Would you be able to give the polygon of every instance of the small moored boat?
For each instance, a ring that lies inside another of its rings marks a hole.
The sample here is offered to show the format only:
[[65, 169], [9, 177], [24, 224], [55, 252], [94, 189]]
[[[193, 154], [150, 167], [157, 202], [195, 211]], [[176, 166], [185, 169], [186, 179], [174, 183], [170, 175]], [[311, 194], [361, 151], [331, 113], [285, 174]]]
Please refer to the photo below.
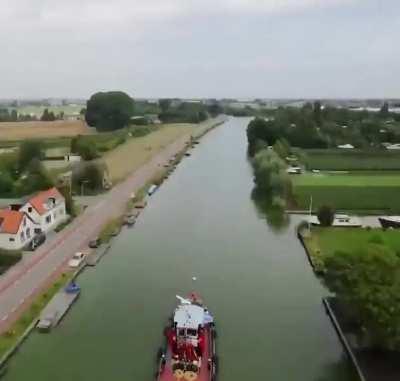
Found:
[[390, 228], [399, 229], [400, 227], [400, 216], [388, 216], [386, 217], [379, 217], [378, 219], [380, 223], [383, 228]]
[[147, 193], [148, 193], [149, 197], [150, 196], [157, 190], [158, 186], [154, 184], [150, 186]]
[[165, 347], [160, 349], [158, 356], [158, 368], [156, 376], [157, 381], [174, 381], [178, 380], [187, 381], [216, 381], [217, 361], [215, 341], [216, 335], [214, 320], [212, 316], [199, 297], [195, 294], [191, 294], [188, 299], [177, 296], [180, 302], [174, 312], [173, 318], [170, 326], [165, 329]]

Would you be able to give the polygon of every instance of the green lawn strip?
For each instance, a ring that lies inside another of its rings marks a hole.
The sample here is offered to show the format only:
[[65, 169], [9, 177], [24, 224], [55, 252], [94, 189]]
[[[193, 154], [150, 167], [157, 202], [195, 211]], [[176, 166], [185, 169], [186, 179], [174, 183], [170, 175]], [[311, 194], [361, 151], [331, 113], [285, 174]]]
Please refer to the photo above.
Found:
[[331, 174], [322, 172], [318, 174], [306, 173], [302, 175], [294, 176], [292, 178], [295, 186], [344, 186], [342, 187], [350, 186], [358, 186], [362, 187], [366, 186], [375, 187], [389, 186], [400, 187], [400, 173], [386, 174], [379, 173], [375, 174], [370, 173], [366, 174], [353, 173], [345, 174]]
[[297, 207], [305, 210], [309, 208], [310, 198], [312, 195], [313, 205], [313, 211], [317, 210], [322, 205], [330, 205], [336, 208], [336, 210], [343, 210], [347, 211], [351, 210], [361, 214], [365, 214], [369, 211], [374, 211], [379, 214], [379, 212], [385, 213], [396, 213], [400, 212], [400, 187], [344, 187], [312, 187], [296, 187], [294, 190], [294, 196]]
[[48, 289], [37, 296], [31, 305], [11, 327], [11, 328], [0, 336], [0, 358], [6, 354], [18, 341], [19, 339], [39, 315], [43, 309], [55, 294], [71, 280], [73, 273], [63, 273], [61, 277], [51, 285]]
[[352, 228], [338, 228], [334, 227], [328, 228], [313, 227], [311, 236], [303, 238], [316, 271], [323, 271], [324, 267], [323, 261], [325, 256], [333, 254], [337, 251], [351, 251], [366, 248], [372, 238], [380, 237], [384, 245], [396, 251], [400, 251], [400, 235], [398, 231], [391, 230]]
[[365, 150], [321, 149], [311, 149], [309, 150], [300, 150], [302, 160], [308, 169], [333, 170], [393, 170], [400, 169], [400, 152], [380, 150]]

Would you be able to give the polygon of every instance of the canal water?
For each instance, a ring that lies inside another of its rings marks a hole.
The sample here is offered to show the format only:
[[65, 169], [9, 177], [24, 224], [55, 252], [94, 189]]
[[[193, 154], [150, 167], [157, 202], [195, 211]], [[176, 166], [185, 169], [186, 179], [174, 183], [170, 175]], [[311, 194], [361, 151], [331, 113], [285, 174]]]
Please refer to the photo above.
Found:
[[[193, 289], [200, 292], [215, 316], [218, 330], [219, 381], [271, 380], [269, 381], [353, 381], [354, 377], [331, 325], [322, 307], [321, 298], [326, 292], [312, 273], [302, 248], [295, 235], [296, 218], [283, 228], [271, 227], [262, 211], [252, 200], [252, 171], [246, 157], [246, 126], [250, 119], [232, 118], [228, 122], [207, 134], [190, 157], [184, 159], [175, 172], [151, 198], [149, 204], [134, 228], [124, 230], [114, 243], [112, 249], [96, 268], [87, 270], [78, 278], [83, 291], [80, 299], [59, 327], [48, 335], [33, 333], [11, 362], [6, 381], [112, 381], [145, 381], [153, 379], [156, 354], [168, 316], [176, 304], [175, 294], [185, 295]], [[195, 285], [191, 279], [197, 277]]]

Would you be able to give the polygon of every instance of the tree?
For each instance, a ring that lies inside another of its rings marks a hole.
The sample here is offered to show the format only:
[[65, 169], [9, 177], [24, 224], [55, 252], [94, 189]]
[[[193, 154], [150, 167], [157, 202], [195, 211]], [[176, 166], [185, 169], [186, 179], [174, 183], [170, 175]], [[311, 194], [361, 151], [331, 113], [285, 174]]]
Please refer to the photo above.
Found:
[[103, 182], [105, 170], [104, 166], [97, 162], [89, 162], [85, 163], [82, 163], [74, 168], [72, 175], [72, 183], [75, 188], [79, 188], [83, 183], [85, 188], [86, 189], [90, 189], [93, 191], [95, 191], [103, 189]]
[[58, 188], [58, 189], [65, 199], [66, 211], [70, 216], [74, 216], [76, 211], [75, 210], [75, 204], [73, 199], [71, 193], [70, 185], [65, 185], [63, 186]]
[[26, 169], [33, 159], [41, 160], [43, 157], [43, 150], [42, 143], [37, 140], [26, 140], [21, 143], [19, 147], [18, 164], [18, 168], [20, 172]]
[[386, 117], [389, 115], [389, 106], [388, 102], [385, 101], [382, 106], [380, 110], [380, 112], [381, 116]]
[[96, 146], [93, 142], [86, 139], [81, 135], [78, 135], [71, 140], [71, 144], [70, 148], [71, 152], [79, 155], [85, 160], [92, 160], [98, 158], [99, 156]]
[[316, 125], [321, 126], [322, 122], [321, 104], [319, 101], [315, 101], [313, 106], [314, 118]]
[[18, 121], [18, 114], [16, 110], [14, 108], [11, 112], [10, 117], [11, 121], [16, 122], [14, 121]]
[[10, 174], [9, 173], [4, 171], [5, 172], [0, 172], [0, 195], [7, 195], [11, 193], [14, 187], [14, 183], [12, 178]]
[[334, 220], [335, 214], [335, 212], [333, 208], [327, 205], [322, 205], [318, 210], [317, 216], [321, 226], [327, 227], [331, 226]]
[[159, 105], [162, 113], [165, 113], [169, 111], [170, 107], [172, 102], [171, 99], [160, 99], [159, 101]]
[[120, 129], [128, 125], [134, 112], [134, 101], [130, 96], [123, 92], [100, 92], [93, 95], [87, 102], [85, 118], [88, 125], [103, 131]]
[[391, 350], [400, 350], [400, 305], [399, 301], [400, 289], [400, 258], [397, 254], [383, 245], [369, 244], [365, 249], [348, 252], [336, 252], [324, 258], [326, 271], [324, 281], [327, 286], [346, 307], [347, 315], [355, 316], [361, 326], [359, 332], [365, 342], [371, 346]]
[[48, 172], [38, 158], [35, 158], [31, 160], [26, 168], [26, 172], [24, 176], [22, 176], [20, 181], [18, 184], [19, 189], [19, 193], [24, 194], [28, 194], [40, 190], [45, 190], [55, 185]]
[[40, 121], [52, 121], [56, 120], [56, 118], [53, 112], [48, 110], [47, 108], [45, 109], [44, 109], [43, 113], [40, 119], [42, 120]]

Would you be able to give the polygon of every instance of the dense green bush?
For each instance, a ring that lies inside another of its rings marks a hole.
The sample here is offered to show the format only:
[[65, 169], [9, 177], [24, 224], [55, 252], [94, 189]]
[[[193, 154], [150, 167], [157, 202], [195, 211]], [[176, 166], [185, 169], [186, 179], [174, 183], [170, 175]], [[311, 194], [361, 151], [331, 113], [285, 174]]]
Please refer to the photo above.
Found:
[[103, 189], [103, 182], [105, 171], [104, 165], [96, 161], [81, 163], [73, 168], [72, 179], [73, 188], [80, 192], [82, 184], [83, 184], [84, 189], [91, 191], [98, 191]]
[[33, 159], [40, 160], [44, 158], [43, 144], [38, 140], [26, 140], [22, 141], [19, 147], [18, 160], [18, 168], [20, 172], [24, 171]]
[[333, 223], [335, 215], [335, 211], [331, 206], [325, 205], [323, 205], [319, 207], [317, 214], [320, 225], [326, 227], [331, 226]]
[[22, 256], [22, 252], [20, 251], [10, 251], [2, 249], [0, 249], [0, 274], [21, 260]]
[[400, 283], [399, 279], [400, 267], [400, 258], [394, 251], [382, 245], [370, 244], [366, 249], [350, 252], [338, 251], [326, 257], [324, 261], [326, 271], [324, 279], [326, 285], [339, 299], [359, 322], [359, 336], [372, 347], [380, 349], [400, 350], [400, 305], [397, 300], [400, 293]]

